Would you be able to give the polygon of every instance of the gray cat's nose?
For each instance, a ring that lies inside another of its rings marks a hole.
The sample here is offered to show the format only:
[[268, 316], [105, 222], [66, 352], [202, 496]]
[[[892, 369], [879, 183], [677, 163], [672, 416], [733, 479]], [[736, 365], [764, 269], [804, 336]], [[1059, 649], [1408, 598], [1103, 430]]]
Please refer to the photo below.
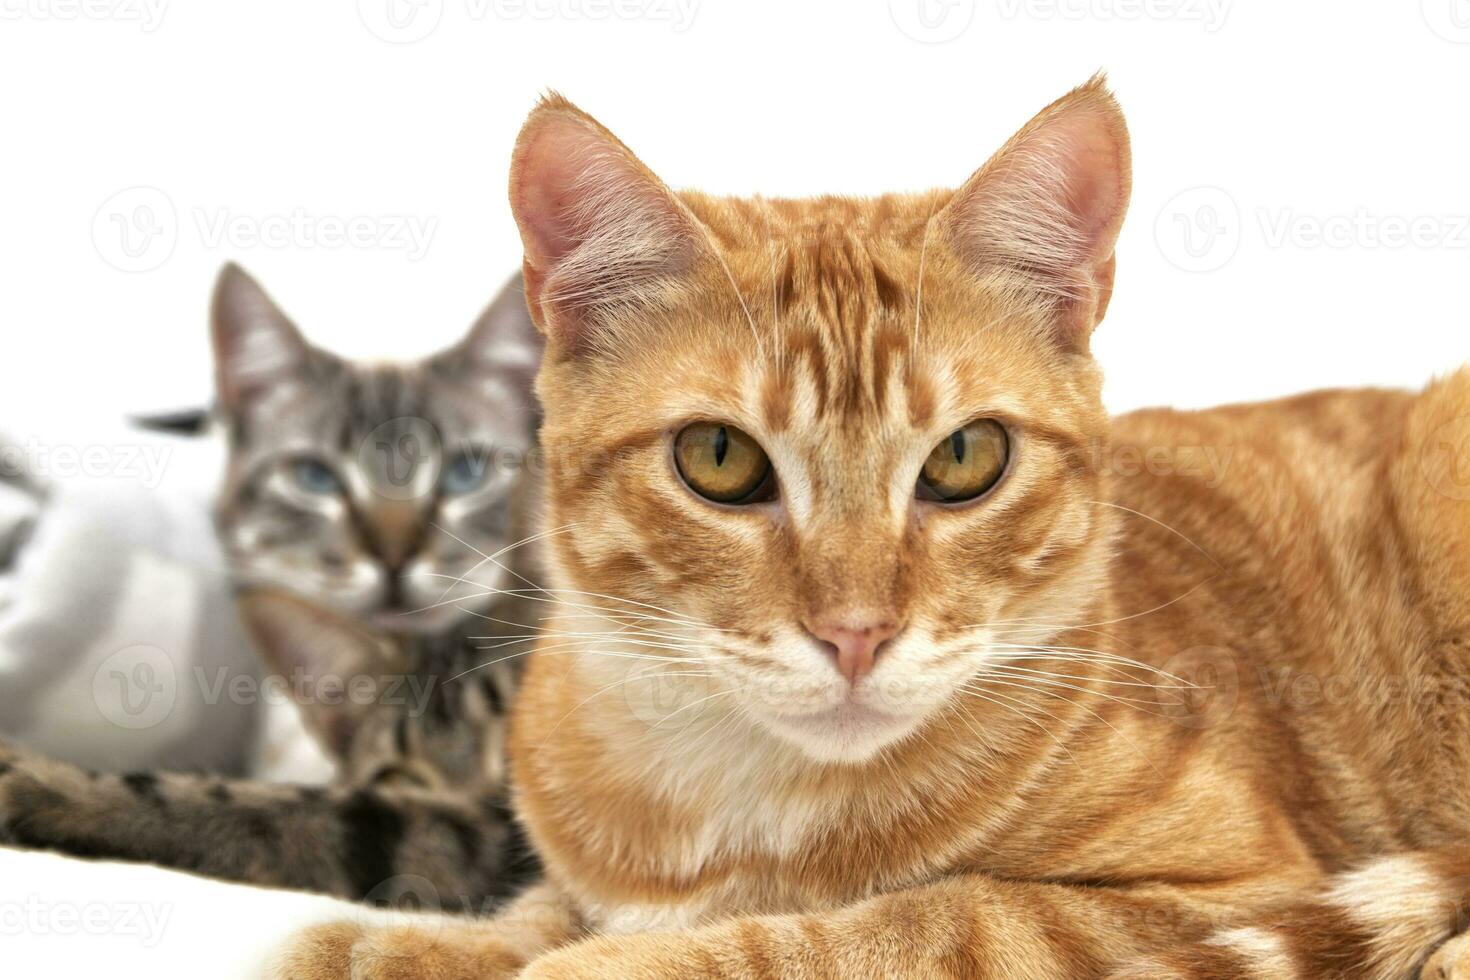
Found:
[[390, 572], [397, 572], [416, 554], [422, 545], [427, 528], [422, 511], [414, 501], [385, 501], [372, 506], [363, 515], [363, 530], [368, 547]]

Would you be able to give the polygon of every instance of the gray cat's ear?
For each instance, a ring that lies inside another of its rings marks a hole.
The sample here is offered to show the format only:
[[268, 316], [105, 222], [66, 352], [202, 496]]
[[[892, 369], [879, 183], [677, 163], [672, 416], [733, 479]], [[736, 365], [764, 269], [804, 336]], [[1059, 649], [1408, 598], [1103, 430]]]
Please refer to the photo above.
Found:
[[268, 670], [280, 676], [297, 703], [307, 728], [330, 755], [343, 759], [364, 716], [376, 705], [372, 698], [363, 695], [373, 689], [361, 677], [377, 679], [400, 666], [395, 662], [396, 652], [389, 641], [327, 611], [289, 595], [273, 591], [259, 590], [243, 594], [238, 601], [239, 614]]
[[480, 381], [491, 386], [507, 386], [535, 412], [534, 381], [544, 349], [544, 338], [531, 319], [526, 303], [522, 275], [518, 273], [508, 281], [481, 314], [464, 338], [452, 348], [436, 358], [435, 363], [440, 370], [471, 382]]
[[619, 311], [656, 304], [672, 281], [691, 267], [705, 238], [698, 222], [679, 199], [611, 133], [561, 96], [549, 95], [535, 108], [521, 130], [513, 156], [510, 181], [510, 203], [523, 239], [526, 298], [535, 322], [549, 335], [552, 353], [575, 353], [604, 346], [611, 340], [597, 329]]
[[1121, 110], [1100, 75], [1042, 110], [956, 192], [948, 206], [935, 217], [935, 227], [946, 231], [951, 246], [970, 269], [999, 288], [1046, 310], [1058, 340], [1067, 347], [1086, 349], [1088, 337], [1106, 310], [1114, 279], [1114, 250], [1131, 194], [1130, 140]]
[[229, 415], [237, 414], [259, 395], [282, 383], [301, 376], [309, 369], [311, 350], [298, 330], [254, 279], [233, 262], [224, 266], [217, 278], [211, 305], [211, 328], [219, 400]]

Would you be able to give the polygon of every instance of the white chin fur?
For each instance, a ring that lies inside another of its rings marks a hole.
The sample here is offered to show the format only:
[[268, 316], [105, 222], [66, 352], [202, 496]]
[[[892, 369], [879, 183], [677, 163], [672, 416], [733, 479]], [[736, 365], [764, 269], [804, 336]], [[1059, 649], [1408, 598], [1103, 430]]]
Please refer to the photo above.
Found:
[[855, 764], [870, 760], [885, 748], [911, 734], [920, 722], [922, 716], [865, 715], [853, 718], [846, 709], [840, 709], [804, 716], [785, 716], [763, 713], [758, 716], [763, 724], [772, 734], [796, 747], [811, 759], [818, 762]]

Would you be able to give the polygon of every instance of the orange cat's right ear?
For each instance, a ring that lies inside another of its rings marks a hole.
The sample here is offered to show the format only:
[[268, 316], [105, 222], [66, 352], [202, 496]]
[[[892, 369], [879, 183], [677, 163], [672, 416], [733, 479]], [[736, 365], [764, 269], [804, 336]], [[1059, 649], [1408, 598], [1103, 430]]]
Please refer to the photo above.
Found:
[[535, 322], [547, 334], [553, 352], [572, 353], [599, 345], [598, 327], [617, 311], [652, 303], [669, 280], [691, 267], [699, 238], [697, 223], [668, 188], [604, 127], [560, 96], [543, 98], [522, 128], [513, 156], [510, 181], [510, 203], [523, 239], [526, 300]]
[[952, 247], [972, 270], [1037, 308], [1045, 308], [1055, 339], [1067, 348], [1085, 350], [1090, 334], [1106, 310], [1114, 278], [1114, 250], [1130, 197], [1131, 167], [1129, 139], [1124, 117], [1100, 75], [1040, 112], [957, 191], [936, 222], [948, 230]]

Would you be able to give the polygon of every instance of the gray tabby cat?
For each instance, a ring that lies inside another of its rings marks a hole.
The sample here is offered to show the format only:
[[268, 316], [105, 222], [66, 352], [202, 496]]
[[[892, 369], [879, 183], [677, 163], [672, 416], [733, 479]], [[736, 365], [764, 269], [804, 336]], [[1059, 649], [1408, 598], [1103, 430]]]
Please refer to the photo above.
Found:
[[360, 367], [311, 346], [253, 279], [231, 264], [219, 276], [212, 313], [219, 405], [231, 452], [216, 519], [238, 590], [242, 617], [283, 688], [296, 698], [309, 729], [338, 765], [332, 787], [292, 787], [188, 774], [97, 775], [0, 745], [0, 841], [87, 856], [139, 860], [252, 883], [299, 888], [349, 897], [481, 910], [515, 891], [538, 870], [508, 810], [504, 750], [505, 711], [517, 678], [516, 635], [535, 619], [533, 546], [522, 546], [534, 492], [530, 462], [537, 420], [532, 385], [542, 343], [524, 308], [519, 277], [506, 286], [459, 345], [415, 365]]

